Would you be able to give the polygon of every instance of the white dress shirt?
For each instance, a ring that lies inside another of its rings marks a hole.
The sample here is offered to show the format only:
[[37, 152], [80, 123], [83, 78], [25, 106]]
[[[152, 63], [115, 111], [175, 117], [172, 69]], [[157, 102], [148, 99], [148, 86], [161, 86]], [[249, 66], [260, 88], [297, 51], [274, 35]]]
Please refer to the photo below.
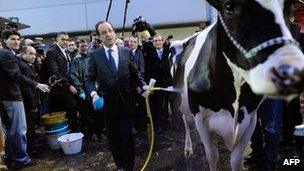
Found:
[[[110, 49], [114, 50], [111, 52], [114, 59], [116, 68], [118, 69], [119, 57], [118, 53], [118, 49], [117, 45], [113, 44], [115, 45], [111, 48], [109, 48], [105, 46], [102, 47], [104, 47], [106, 56], [109, 61], [108, 50]], [[96, 91], [92, 91], [90, 94], [91, 98], [92, 97], [95, 95], [97, 95], [97, 92]]]
[[71, 61], [70, 57], [69, 56], [66, 52], [66, 49], [61, 47], [58, 43], [56, 43], [58, 47], [59, 47], [63, 54], [65, 58], [68, 62]]

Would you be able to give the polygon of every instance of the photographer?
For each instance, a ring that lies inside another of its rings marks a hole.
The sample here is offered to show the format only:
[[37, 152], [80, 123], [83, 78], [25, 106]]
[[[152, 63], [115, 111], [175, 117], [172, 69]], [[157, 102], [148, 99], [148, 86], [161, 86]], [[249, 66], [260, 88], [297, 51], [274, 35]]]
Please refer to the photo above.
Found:
[[152, 37], [156, 35], [156, 33], [154, 29], [146, 20], [146, 19], [141, 16], [139, 16], [133, 20], [132, 31], [132, 35], [135, 35], [136, 31], [137, 33], [139, 32], [148, 31], [150, 35], [150, 37]]
[[88, 53], [89, 53], [101, 47], [101, 43], [102, 43], [100, 39], [99, 38], [99, 37], [96, 33], [96, 31], [93, 31], [90, 35], [90, 44], [88, 46]]

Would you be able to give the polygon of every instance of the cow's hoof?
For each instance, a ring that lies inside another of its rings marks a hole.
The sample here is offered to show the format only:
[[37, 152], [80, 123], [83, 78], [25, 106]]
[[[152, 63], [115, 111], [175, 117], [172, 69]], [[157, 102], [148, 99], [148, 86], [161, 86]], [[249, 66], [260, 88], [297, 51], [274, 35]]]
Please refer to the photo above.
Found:
[[193, 154], [193, 149], [191, 148], [185, 148], [184, 153], [185, 157], [188, 158], [192, 156]]

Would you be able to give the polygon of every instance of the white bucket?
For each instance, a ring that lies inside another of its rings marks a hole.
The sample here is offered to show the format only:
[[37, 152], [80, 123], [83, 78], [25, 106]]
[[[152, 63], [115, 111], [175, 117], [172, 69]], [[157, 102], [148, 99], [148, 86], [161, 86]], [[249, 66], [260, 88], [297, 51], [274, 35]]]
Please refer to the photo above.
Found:
[[71, 155], [76, 154], [80, 152], [82, 147], [82, 142], [84, 135], [81, 133], [71, 133], [59, 137], [58, 140], [61, 146], [61, 147], [66, 155]]

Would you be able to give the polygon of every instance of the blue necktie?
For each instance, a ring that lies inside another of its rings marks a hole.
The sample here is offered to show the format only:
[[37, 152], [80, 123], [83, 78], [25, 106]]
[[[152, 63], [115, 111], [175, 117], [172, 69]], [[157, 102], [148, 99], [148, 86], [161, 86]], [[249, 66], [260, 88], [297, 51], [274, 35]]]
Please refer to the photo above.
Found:
[[111, 49], [109, 49], [108, 52], [108, 59], [110, 63], [111, 67], [113, 70], [113, 71], [117, 71], [117, 70], [116, 66], [115, 61], [112, 55], [113, 50]]
[[162, 60], [162, 51], [160, 51], [159, 50], [158, 55], [159, 60]]

